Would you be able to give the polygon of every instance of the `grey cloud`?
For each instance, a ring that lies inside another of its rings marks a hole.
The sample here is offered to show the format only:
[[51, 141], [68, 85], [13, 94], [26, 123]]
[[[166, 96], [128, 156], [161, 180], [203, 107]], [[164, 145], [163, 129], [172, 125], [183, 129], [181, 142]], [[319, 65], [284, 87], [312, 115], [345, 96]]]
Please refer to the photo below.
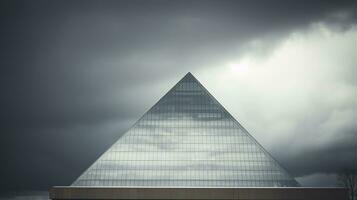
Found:
[[342, 32], [326, 24], [313, 24], [311, 29], [294, 32], [281, 41], [275, 48], [271, 49], [272, 52], [264, 57], [256, 56], [253, 50], [235, 61], [235, 68], [227, 67], [208, 72], [203, 76], [207, 81], [207, 88], [211, 88], [222, 102], [255, 137], [293, 174], [300, 177], [319, 178], [323, 180], [323, 176], [315, 176], [315, 174], [333, 174], [344, 168], [353, 168], [357, 167], [357, 161], [354, 155], [357, 151], [355, 142], [357, 138], [356, 115], [357, 108], [356, 101], [356, 83], [353, 79], [357, 61], [354, 55], [357, 32], [355, 26]]
[[[32, 34], [25, 35], [25, 49], [20, 48], [29, 58], [18, 66], [26, 65], [27, 69], [19, 71], [21, 80], [14, 83], [21, 89], [14, 96], [22, 96], [35, 105], [41, 104], [33, 107], [37, 110], [48, 102], [62, 111], [80, 109], [88, 111], [99, 105], [106, 104], [113, 108], [115, 104], [112, 100], [111, 93], [139, 84], [161, 78], [163, 74], [170, 77], [178, 72], [182, 73], [191, 69], [210, 66], [219, 60], [238, 55], [241, 50], [240, 46], [247, 41], [268, 33], [272, 34], [286, 31], [309, 23], [325, 16], [327, 12], [346, 7], [348, 3], [341, 3], [341, 5], [313, 3], [308, 6], [304, 6], [300, 3], [292, 3], [286, 6], [286, 13], [272, 12], [276, 9], [276, 4], [222, 2], [194, 3], [183, 4], [162, 2], [145, 4], [138, 2], [130, 4], [123, 2], [104, 5], [75, 3], [74, 5], [53, 5], [47, 2], [37, 5], [30, 5], [27, 9], [22, 6], [24, 10], [22, 16], [16, 18], [15, 23], [24, 24], [29, 26], [27, 31]], [[21, 38], [23, 30], [16, 30]], [[84, 111], [82, 117], [90, 116]], [[31, 109], [26, 113], [37, 113]], [[97, 102], [87, 101], [94, 98]], [[300, 13], [304, 8], [304, 16]], [[52, 108], [40, 109], [46, 111]], [[285, 13], [288, 17], [280, 16]]]
[[336, 174], [329, 174], [317, 173], [315, 174], [314, 174], [302, 177], [297, 178], [297, 179], [303, 186], [310, 187], [334, 187], [339, 186], [336, 182], [337, 177]]
[[[108, 1], [104, 2], [92, 1], [61, 2], [39, 1], [24, 2], [14, 1], [1, 1], [1, 67], [1, 87], [5, 94], [4, 110], [9, 112], [2, 113], [1, 153], [8, 161], [0, 170], [10, 172], [4, 175], [1, 184], [10, 189], [45, 189], [54, 184], [68, 184], [114, 141], [177, 81], [188, 71], [204, 71], [221, 65], [223, 61], [241, 56], [263, 38], [265, 43], [256, 49], [266, 48], [263, 53], [273, 49], [285, 37], [295, 30], [306, 30], [311, 23], [321, 21], [346, 29], [356, 22], [356, 3], [352, 1], [292, 1], [288, 3], [284, 1], [196, 1]], [[295, 174], [305, 174], [317, 171], [317, 167], [307, 172], [288, 164], [293, 161], [288, 161], [287, 165], [293, 168]], [[40, 171], [44, 171], [44, 175], [38, 178]], [[62, 164], [70, 163], [68, 167]]]
[[19, 192], [15, 192], [7, 193], [3, 195], [0, 196], [0, 200], [48, 200], [49, 198], [48, 192], [46, 191], [23, 191]]

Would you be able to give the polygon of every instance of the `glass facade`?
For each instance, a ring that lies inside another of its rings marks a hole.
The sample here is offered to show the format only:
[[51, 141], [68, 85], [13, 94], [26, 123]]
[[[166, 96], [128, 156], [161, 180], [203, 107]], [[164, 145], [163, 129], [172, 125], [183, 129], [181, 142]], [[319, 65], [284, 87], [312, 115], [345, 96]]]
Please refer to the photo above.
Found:
[[72, 186], [140, 186], [185, 187], [269, 187], [298, 186], [298, 184], [217, 101], [189, 72], [140, 119], [106, 152], [74, 182]]

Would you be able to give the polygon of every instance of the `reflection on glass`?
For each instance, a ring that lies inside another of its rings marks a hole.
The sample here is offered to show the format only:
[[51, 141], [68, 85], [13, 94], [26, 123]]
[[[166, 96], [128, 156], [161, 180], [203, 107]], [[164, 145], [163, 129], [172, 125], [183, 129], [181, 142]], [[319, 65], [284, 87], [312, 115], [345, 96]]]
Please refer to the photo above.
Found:
[[177, 84], [155, 105], [125, 134], [87, 170], [71, 185], [76, 186], [158, 186], [197, 187], [263, 187], [286, 186], [298, 186], [298, 184], [249, 134], [208, 92], [193, 76], [189, 73]]

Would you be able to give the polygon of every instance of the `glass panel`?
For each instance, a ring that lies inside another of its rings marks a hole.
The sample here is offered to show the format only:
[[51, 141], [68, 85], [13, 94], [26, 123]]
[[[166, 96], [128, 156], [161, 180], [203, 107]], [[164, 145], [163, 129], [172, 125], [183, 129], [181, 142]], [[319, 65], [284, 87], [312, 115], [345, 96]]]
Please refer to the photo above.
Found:
[[189, 186], [198, 187], [262, 187], [285, 186], [298, 186], [297, 182], [289, 175], [215, 99], [191, 74], [188, 74], [177, 84], [126, 133], [86, 171], [71, 185], [78, 186], [169, 186], [185, 187]]

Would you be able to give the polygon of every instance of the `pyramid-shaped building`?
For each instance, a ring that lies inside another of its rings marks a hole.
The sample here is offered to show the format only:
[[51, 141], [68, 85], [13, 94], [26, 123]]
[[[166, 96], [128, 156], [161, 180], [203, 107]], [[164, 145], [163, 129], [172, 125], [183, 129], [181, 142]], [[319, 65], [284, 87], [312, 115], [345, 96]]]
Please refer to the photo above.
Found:
[[170, 187], [294, 187], [299, 185], [245, 129], [228, 112], [200, 83], [192, 74], [188, 73], [148, 111], [111, 147], [74, 182], [71, 186], [93, 186]]

